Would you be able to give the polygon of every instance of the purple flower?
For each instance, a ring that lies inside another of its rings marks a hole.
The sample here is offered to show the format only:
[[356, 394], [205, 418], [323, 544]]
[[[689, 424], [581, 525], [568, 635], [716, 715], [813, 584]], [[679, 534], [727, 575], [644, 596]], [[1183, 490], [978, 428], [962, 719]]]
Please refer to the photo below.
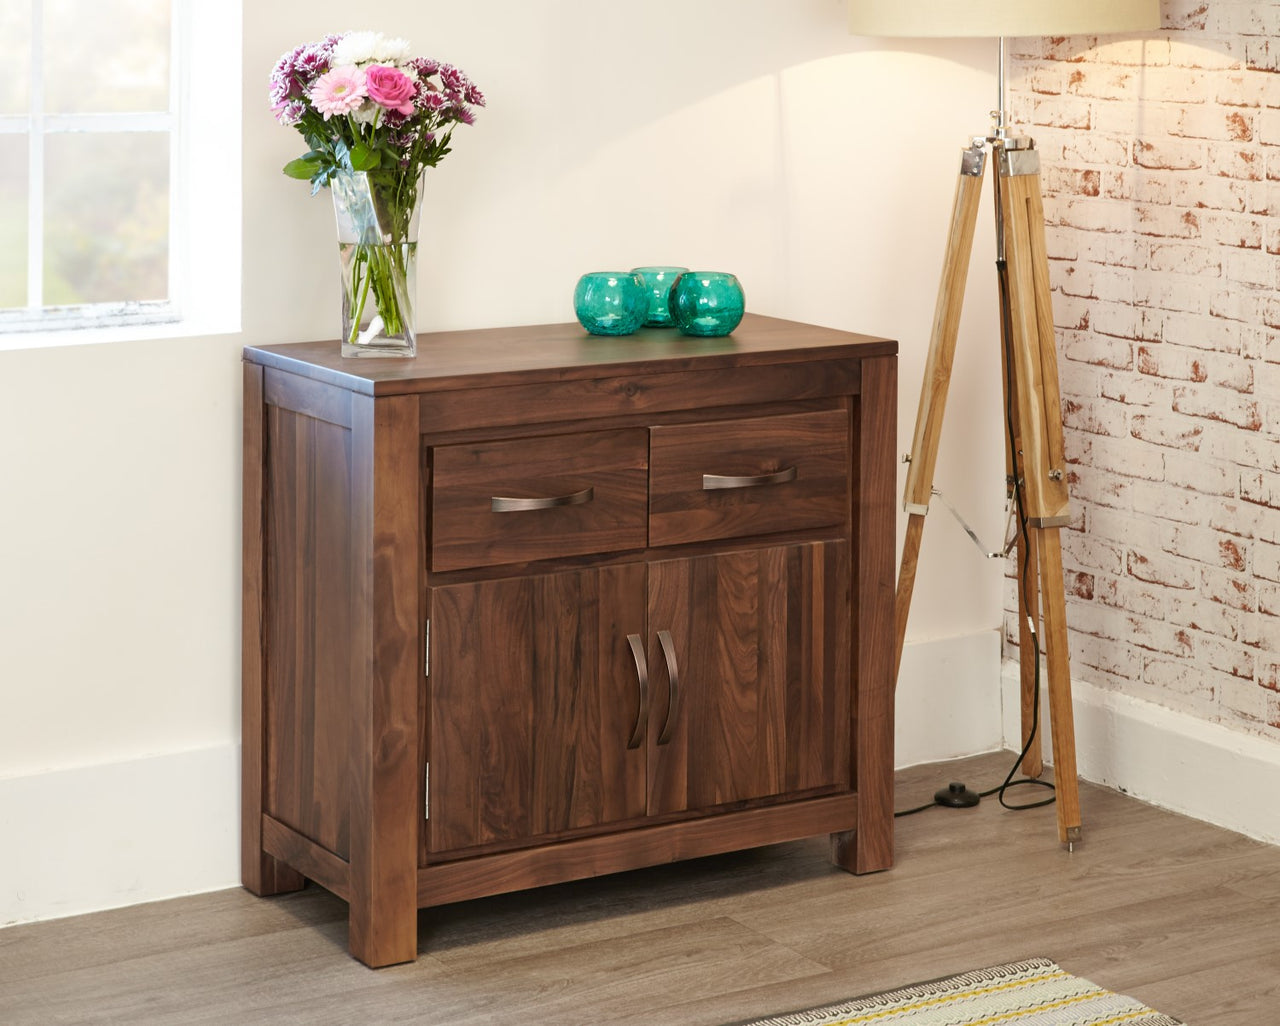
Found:
[[418, 99], [418, 106], [427, 111], [432, 112], [437, 112], [445, 109], [449, 106], [449, 102], [448, 98], [438, 91], [426, 91], [420, 93]]
[[424, 80], [430, 76], [436, 74], [440, 67], [440, 63], [430, 58], [419, 57], [408, 60], [408, 66], [414, 70], [420, 79]]
[[286, 101], [274, 107], [273, 111], [278, 122], [287, 126], [295, 126], [301, 121], [307, 110], [306, 101], [299, 99]]
[[474, 113], [464, 105], [455, 103], [449, 105], [447, 112], [447, 116], [453, 120], [469, 126], [474, 124], [476, 119]]
[[486, 106], [486, 101], [484, 95], [479, 88], [468, 81], [464, 91], [464, 99], [469, 104], [482, 107]]
[[451, 65], [441, 64], [439, 70], [440, 79], [446, 91], [461, 95], [464, 91], [469, 82], [464, 73]]

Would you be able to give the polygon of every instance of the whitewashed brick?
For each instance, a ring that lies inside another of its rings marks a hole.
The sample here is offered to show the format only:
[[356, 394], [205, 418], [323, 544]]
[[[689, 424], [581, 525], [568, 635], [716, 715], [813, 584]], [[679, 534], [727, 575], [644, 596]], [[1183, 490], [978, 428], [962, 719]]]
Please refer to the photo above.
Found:
[[1200, 593], [1209, 600], [1243, 611], [1252, 611], [1257, 608], [1256, 585], [1249, 577], [1241, 574], [1205, 567], [1201, 572]]
[[1132, 492], [1133, 512], [1148, 517], [1151, 524], [1163, 523], [1202, 524], [1207, 514], [1206, 498], [1201, 494], [1185, 489], [1171, 489], [1164, 485], [1162, 476], [1152, 481], [1135, 482]]
[[1133, 550], [1126, 555], [1126, 572], [1132, 578], [1154, 585], [1177, 590], [1193, 590], [1198, 582], [1198, 573], [1186, 566], [1184, 560], [1172, 558], [1164, 554], [1158, 554]]
[[1262, 471], [1240, 473], [1239, 483], [1240, 497], [1246, 502], [1280, 511], [1280, 475]]
[[1151, 657], [1144, 660], [1143, 679], [1166, 695], [1178, 695], [1197, 700], [1191, 706], [1211, 713], [1216, 692], [1216, 673], [1186, 660], [1173, 661]]
[[1189, 108], [1179, 112], [1169, 133], [1177, 137], [1233, 143], [1253, 142], [1255, 135], [1255, 128], [1252, 114], [1235, 109], [1226, 109], [1216, 106]]
[[1233, 498], [1237, 495], [1238, 469], [1224, 466], [1180, 452], [1174, 451], [1165, 455], [1165, 480], [1169, 484], [1209, 495]]
[[1127, 433], [1126, 410], [1122, 405], [1103, 400], [1064, 399], [1062, 403], [1062, 417], [1064, 425], [1069, 429], [1083, 431], [1091, 434], [1109, 436], [1115, 438], [1122, 437]]
[[1207, 357], [1195, 349], [1169, 342], [1161, 344], [1140, 345], [1137, 349], [1137, 369], [1141, 374], [1168, 379], [1202, 383], [1208, 381]]
[[[1130, 369], [1133, 365], [1133, 347], [1131, 342], [1123, 338], [1114, 338], [1083, 336], [1066, 342], [1062, 349], [1063, 356], [1068, 360], [1114, 369]], [[1131, 318], [1133, 326], [1129, 330], [1137, 332], [1137, 318]], [[1118, 325], [1111, 329], [1117, 332], [1124, 331]]]
[[1167, 623], [1194, 631], [1202, 631], [1213, 636], [1229, 640], [1243, 639], [1241, 624], [1249, 615], [1238, 610], [1203, 598], [1180, 591], [1167, 595], [1165, 613]]
[[1226, 395], [1219, 389], [1189, 385], [1174, 387], [1173, 408], [1174, 412], [1227, 424], [1231, 424], [1248, 431], [1259, 431], [1262, 424], [1259, 404], [1253, 399], [1235, 395]]
[[1205, 428], [1202, 424], [1190, 423], [1184, 418], [1166, 414], [1134, 414], [1129, 421], [1130, 431], [1133, 437], [1142, 441], [1169, 448], [1195, 452], [1199, 451]]
[[1099, 392], [1103, 397], [1124, 403], [1129, 406], [1146, 408], [1159, 406], [1167, 407], [1169, 400], [1166, 388], [1162, 383], [1124, 373], [1107, 373], [1099, 376], [1098, 381]]
[[1253, 555], [1253, 571], [1256, 576], [1264, 580], [1275, 583], [1280, 583], [1280, 545], [1265, 543], [1259, 543], [1254, 546]]
[[1234, 536], [1191, 525], [1179, 525], [1170, 530], [1163, 543], [1164, 551], [1184, 559], [1235, 572], [1245, 572], [1250, 550], [1248, 543]]
[[1217, 250], [1210, 249], [1191, 241], [1185, 242], [1151, 244], [1148, 267], [1151, 271], [1218, 277], [1222, 271], [1222, 260]]

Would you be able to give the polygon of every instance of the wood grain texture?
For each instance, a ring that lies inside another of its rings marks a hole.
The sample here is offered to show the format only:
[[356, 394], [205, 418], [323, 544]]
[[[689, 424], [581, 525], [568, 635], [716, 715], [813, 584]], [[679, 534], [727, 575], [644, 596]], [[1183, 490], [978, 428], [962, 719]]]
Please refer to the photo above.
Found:
[[[318, 887], [263, 902], [240, 888], [0, 930], [0, 1016], [6, 1025], [185, 1026], [234, 1022], [246, 1026], [344, 1026], [353, 1022], [472, 1026], [510, 1020], [537, 1026], [721, 1026], [1041, 953], [1073, 972], [1199, 1026], [1273, 1026], [1280, 993], [1280, 956], [1275, 947], [1275, 902], [1280, 899], [1280, 850], [1084, 783], [1091, 824], [1087, 843], [1068, 855], [1052, 837], [1053, 809], [1011, 814], [989, 799], [973, 810], [935, 810], [898, 821], [899, 860], [892, 872], [855, 877], [825, 865], [817, 838], [434, 908], [420, 916], [422, 955], [413, 965], [373, 974], [346, 956], [346, 904]], [[897, 786], [902, 806], [919, 804], [952, 779], [983, 789], [1000, 783], [1014, 755], [998, 753], [978, 759], [902, 771]]]
[[958, 177], [930, 341], [919, 401], [903, 502], [909, 506], [928, 507], [931, 499], [935, 468], [955, 354], [984, 175], [966, 175], [961, 173]]
[[[787, 385], [793, 384], [791, 365], [846, 360], [845, 370], [856, 370], [858, 359], [896, 353], [897, 344], [886, 339], [748, 313], [730, 337], [715, 339], [688, 338], [673, 329], [647, 329], [639, 335], [613, 339], [589, 335], [577, 323], [569, 323], [420, 334], [415, 359], [355, 360], [342, 358], [336, 341], [325, 341], [246, 347], [245, 359], [366, 395], [420, 394], [447, 399], [448, 393], [475, 387], [536, 386], [520, 395], [535, 417], [540, 403], [586, 416], [625, 412], [628, 394], [661, 404], [663, 388], [629, 390], [608, 385], [638, 372], [654, 375], [673, 390], [681, 406], [706, 393], [702, 374], [715, 373], [732, 393], [734, 381], [746, 380], [735, 369], [771, 367], [784, 377], [770, 394], [783, 399]], [[850, 383], [841, 381], [823, 388], [815, 374], [811, 384], [823, 394], [844, 394]], [[574, 396], [557, 388], [560, 382], [592, 382]], [[612, 407], [589, 409], [590, 395], [597, 394]], [[695, 385], [681, 387], [682, 376], [693, 371]], [[499, 408], [486, 413], [500, 419], [511, 414]], [[755, 375], [757, 389], [767, 375]], [[740, 401], [768, 401], [766, 395]], [[466, 415], [469, 403], [457, 409]]]
[[894, 740], [894, 655], [891, 643], [895, 627], [894, 561], [895, 549], [895, 515], [892, 497], [895, 477], [897, 368], [895, 359], [882, 357], [863, 362], [863, 389], [855, 404], [853, 450], [855, 454], [854, 553], [852, 625], [855, 695], [851, 728], [855, 767], [855, 786], [861, 797], [855, 831], [832, 836], [833, 861], [858, 873], [886, 870], [893, 862], [894, 845], [893, 792]]
[[[848, 413], [842, 409], [824, 412], [654, 427], [650, 433], [650, 544], [656, 546], [842, 525], [848, 516]], [[706, 489], [704, 475], [747, 477], [794, 470], [794, 478], [780, 483], [737, 488]]]
[[[892, 724], [871, 647], [881, 638], [881, 553], [893, 458], [876, 447], [892, 442], [894, 343], [754, 317], [735, 338], [695, 344], [659, 333], [634, 346], [585, 341], [557, 326], [426, 338], [432, 359], [365, 365], [311, 344], [246, 350], [246, 360], [266, 369], [266, 614], [264, 800], [267, 852], [348, 894], [350, 951], [373, 967], [411, 960], [416, 955], [415, 901], [457, 900], [479, 885], [501, 890], [800, 836], [794, 831], [854, 831], [849, 866], [883, 868], [892, 857], [892, 835], [880, 821], [891, 800]], [[655, 547], [649, 510], [684, 489], [684, 474], [769, 475], [793, 461], [800, 487], [715, 510], [701, 501], [664, 511]], [[592, 500], [505, 512], [499, 507], [574, 495]], [[650, 432], [668, 460], [651, 494]], [[865, 605], [875, 629], [857, 619]]]
[[[653, 694], [649, 732], [649, 813], [654, 814], [713, 807], [744, 800], [821, 787], [850, 787], [848, 721], [847, 545], [833, 542], [789, 547], [777, 546], [695, 558], [660, 561], [650, 566], [649, 657]], [[673, 710], [669, 659], [674, 659], [679, 686]], [[657, 631], [669, 631], [673, 642], [670, 654], [657, 642]], [[670, 717], [670, 741], [661, 743]]]
[[267, 563], [267, 709], [266, 812], [345, 859], [350, 855], [349, 769], [353, 750], [350, 722], [354, 678], [351, 673], [353, 534], [351, 503], [351, 431], [274, 405], [267, 409], [268, 453], [265, 503], [269, 541]]
[[266, 768], [268, 762], [265, 611], [267, 578], [264, 515], [266, 445], [263, 369], [247, 363], [244, 369], [242, 453], [242, 653], [241, 692], [242, 736], [241, 793], [241, 876], [244, 886], [255, 894], [266, 896], [300, 888], [304, 881], [298, 873], [264, 852], [261, 822], [267, 799], [265, 794]]
[[378, 401], [358, 396], [353, 401], [353, 437], [352, 448], [354, 572], [351, 635], [353, 745], [351, 780], [351, 897], [350, 944], [352, 953], [370, 966], [384, 966], [416, 958], [416, 871], [422, 792], [418, 779], [418, 692], [423, 662], [420, 567], [421, 524], [417, 406], [410, 396]]
[[756, 808], [736, 813], [639, 827], [623, 832], [581, 838], [549, 846], [527, 848], [425, 866], [419, 870], [418, 902], [423, 907], [612, 873], [726, 852], [747, 846], [770, 844], [826, 832], [856, 815], [857, 797], [847, 794]]
[[[534, 438], [437, 447], [432, 450], [432, 568], [436, 571], [646, 547], [648, 436], [642, 428], [619, 431], [580, 432]], [[590, 488], [590, 496], [584, 503], [499, 513], [491, 508], [493, 498], [545, 499], [580, 494]]]
[[442, 587], [432, 590], [432, 669], [429, 686], [431, 714], [431, 813], [428, 823], [431, 851], [438, 852], [563, 832], [643, 816], [645, 748], [627, 749], [639, 707], [637, 675], [626, 634], [644, 632], [645, 567], [640, 562], [620, 566]]

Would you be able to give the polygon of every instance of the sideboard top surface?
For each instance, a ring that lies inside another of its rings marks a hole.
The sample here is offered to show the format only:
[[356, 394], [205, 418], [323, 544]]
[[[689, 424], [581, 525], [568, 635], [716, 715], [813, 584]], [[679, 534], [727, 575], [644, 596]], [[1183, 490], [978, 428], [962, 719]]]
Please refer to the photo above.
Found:
[[507, 376], [523, 381], [554, 381], [615, 375], [631, 369], [647, 372], [765, 365], [802, 359], [862, 358], [896, 354], [897, 343], [890, 340], [749, 313], [732, 335], [722, 338], [683, 337], [674, 329], [645, 328], [635, 335], [615, 338], [589, 335], [576, 323], [572, 323], [419, 334], [415, 358], [342, 358], [337, 340], [245, 347], [244, 360], [360, 393], [377, 396], [453, 390], [472, 386], [479, 380]]

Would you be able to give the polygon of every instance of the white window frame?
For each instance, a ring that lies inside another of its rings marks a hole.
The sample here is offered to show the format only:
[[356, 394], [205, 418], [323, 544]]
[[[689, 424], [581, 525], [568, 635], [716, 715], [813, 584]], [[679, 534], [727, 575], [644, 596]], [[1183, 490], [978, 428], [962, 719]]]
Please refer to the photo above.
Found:
[[[241, 0], [171, 0], [170, 110], [152, 114], [44, 115], [40, 39], [32, 45], [31, 115], [0, 118], [0, 130], [29, 132], [28, 307], [0, 312], [0, 351], [119, 340], [221, 334], [240, 330], [241, 113]], [[53, 308], [40, 306], [42, 285], [43, 149], [48, 131], [170, 131], [169, 204], [169, 296], [167, 300], [92, 304]], [[45, 0], [30, 0], [34, 17], [40, 14]]]

